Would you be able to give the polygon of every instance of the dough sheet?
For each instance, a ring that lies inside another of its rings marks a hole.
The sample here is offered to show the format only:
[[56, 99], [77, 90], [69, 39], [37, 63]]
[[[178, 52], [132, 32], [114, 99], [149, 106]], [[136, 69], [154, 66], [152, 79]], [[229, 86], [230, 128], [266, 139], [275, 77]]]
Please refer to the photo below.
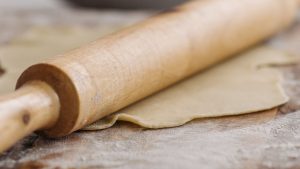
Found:
[[[87, 127], [83, 130], [95, 130], [104, 129], [112, 126], [118, 121], [128, 121], [147, 128], [160, 128], [180, 126], [194, 119], [244, 114], [272, 109], [287, 102], [288, 98], [285, 94], [281, 85], [281, 74], [275, 66], [280, 65], [293, 63], [297, 61], [295, 57], [283, 52], [266, 47], [261, 46], [250, 50], [195, 75], [123, 109], [98, 121]], [[25, 33], [8, 44], [0, 47], [0, 62], [5, 72], [0, 78], [0, 94], [7, 93], [13, 91], [16, 80], [23, 70], [33, 64], [64, 52], [96, 39], [98, 37], [112, 31], [110, 30], [57, 27], [46, 27], [42, 28], [34, 28]]]
[[128, 121], [147, 128], [157, 128], [174, 127], [182, 125], [194, 119], [233, 115], [237, 115], [267, 110], [286, 103], [288, 99], [281, 85], [281, 74], [276, 67], [277, 65], [290, 64], [298, 61], [295, 57], [283, 52], [266, 47], [258, 47], [201, 72], [196, 75], [191, 77], [156, 94], [138, 102], [85, 128], [85, 130], [94, 130], [107, 128], [119, 121]]

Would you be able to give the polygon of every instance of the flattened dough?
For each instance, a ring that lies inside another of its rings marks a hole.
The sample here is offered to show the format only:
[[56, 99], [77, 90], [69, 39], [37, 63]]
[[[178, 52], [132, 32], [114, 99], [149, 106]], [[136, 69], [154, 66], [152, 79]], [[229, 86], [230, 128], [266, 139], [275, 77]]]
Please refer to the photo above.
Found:
[[[295, 57], [290, 56], [285, 53], [265, 47], [259, 47], [209, 69], [153, 95], [97, 122], [85, 128], [84, 130], [95, 130], [107, 128], [113, 125], [117, 120], [128, 121], [149, 128], [158, 128], [178, 126], [196, 118], [224, 116], [229, 115], [235, 115], [254, 112], [271, 109], [286, 102], [288, 99], [281, 87], [280, 82], [280, 72], [269, 65], [277, 65], [295, 62]], [[0, 47], [0, 61], [6, 72], [0, 79], [0, 94], [11, 92], [18, 77], [22, 71], [30, 65], [58, 54], [79, 46], [113, 30], [110, 30], [56, 27], [52, 28], [47, 28], [36, 28], [29, 31], [9, 44], [4, 46]]]
[[18, 78], [23, 71], [31, 65], [47, 59], [54, 56], [75, 48], [92, 41], [103, 35], [112, 32], [120, 27], [110, 28], [112, 29], [104, 28], [89, 28], [91, 29], [76, 27], [37, 27], [29, 30], [22, 35], [13, 40], [8, 44], [0, 47], [0, 68], [4, 68], [5, 72], [0, 78], [0, 94], [5, 94], [14, 91], [15, 85]]
[[117, 120], [131, 122], [147, 128], [160, 128], [180, 126], [192, 120], [197, 118], [214, 117], [232, 115], [236, 115], [266, 110], [270, 109], [287, 102], [288, 98], [285, 94], [280, 84], [281, 78], [280, 72], [273, 67], [275, 65], [286, 64], [296, 62], [297, 59], [282, 52], [265, 47], [259, 47], [218, 65], [169, 88], [145, 99], [99, 121], [85, 128], [85, 130], [92, 130], [108, 128], [114, 124]]

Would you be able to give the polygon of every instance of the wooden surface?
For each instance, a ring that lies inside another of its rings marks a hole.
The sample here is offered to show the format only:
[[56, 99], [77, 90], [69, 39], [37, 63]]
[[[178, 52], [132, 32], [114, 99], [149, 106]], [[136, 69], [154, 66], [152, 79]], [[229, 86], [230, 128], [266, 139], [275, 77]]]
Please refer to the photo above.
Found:
[[[248, 168], [300, 168], [300, 112], [296, 111], [300, 108], [300, 81], [300, 65], [282, 67], [285, 74], [284, 79], [285, 88], [291, 98], [288, 104], [280, 108], [280, 113], [275, 114], [271, 112], [250, 114], [241, 116], [196, 120], [182, 127], [159, 130], [148, 130], [126, 123], [121, 123], [107, 130], [91, 132], [78, 132], [60, 140], [51, 140], [33, 135], [23, 140], [0, 158], [0, 168], [91, 168], [200, 168]], [[126, 13], [107, 11], [108, 12], [87, 11], [79, 9], [62, 8], [62, 3], [48, 2], [44, 4], [38, 4], [34, 7], [17, 7], [13, 5], [0, 6], [1, 42], [5, 43], [32, 25], [57, 25], [57, 24], [94, 26], [104, 24], [129, 24], [147, 16], [148, 12], [124, 12]], [[300, 55], [300, 22], [268, 42], [272, 46]]]

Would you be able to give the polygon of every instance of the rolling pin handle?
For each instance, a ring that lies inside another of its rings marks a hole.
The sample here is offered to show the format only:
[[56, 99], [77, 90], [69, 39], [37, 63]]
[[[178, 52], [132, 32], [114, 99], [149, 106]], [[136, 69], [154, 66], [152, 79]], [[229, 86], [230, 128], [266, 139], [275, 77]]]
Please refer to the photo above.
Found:
[[59, 100], [57, 95], [51, 87], [45, 83], [40, 81], [33, 81], [29, 82], [19, 89], [13, 93], [0, 97], [0, 148], [0, 152], [4, 151], [15, 143], [22, 138], [39, 129], [46, 129], [53, 126], [56, 122], [58, 118], [60, 105]]

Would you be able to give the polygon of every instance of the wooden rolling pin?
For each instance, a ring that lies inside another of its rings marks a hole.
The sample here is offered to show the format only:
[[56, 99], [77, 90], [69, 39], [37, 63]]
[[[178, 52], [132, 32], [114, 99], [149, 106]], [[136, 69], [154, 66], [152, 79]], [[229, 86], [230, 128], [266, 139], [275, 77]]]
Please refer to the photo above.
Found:
[[266, 38], [287, 26], [295, 17], [299, 2], [297, 0], [195, 0], [173, 9], [166, 11], [143, 22], [114, 34], [105, 37], [83, 47], [74, 50], [43, 63], [32, 66], [25, 71], [18, 80], [16, 92], [0, 97], [0, 152], [7, 149], [20, 139], [34, 131], [38, 130], [43, 134], [50, 137], [59, 137], [67, 135], [97, 120], [158, 91], [216, 63]]

